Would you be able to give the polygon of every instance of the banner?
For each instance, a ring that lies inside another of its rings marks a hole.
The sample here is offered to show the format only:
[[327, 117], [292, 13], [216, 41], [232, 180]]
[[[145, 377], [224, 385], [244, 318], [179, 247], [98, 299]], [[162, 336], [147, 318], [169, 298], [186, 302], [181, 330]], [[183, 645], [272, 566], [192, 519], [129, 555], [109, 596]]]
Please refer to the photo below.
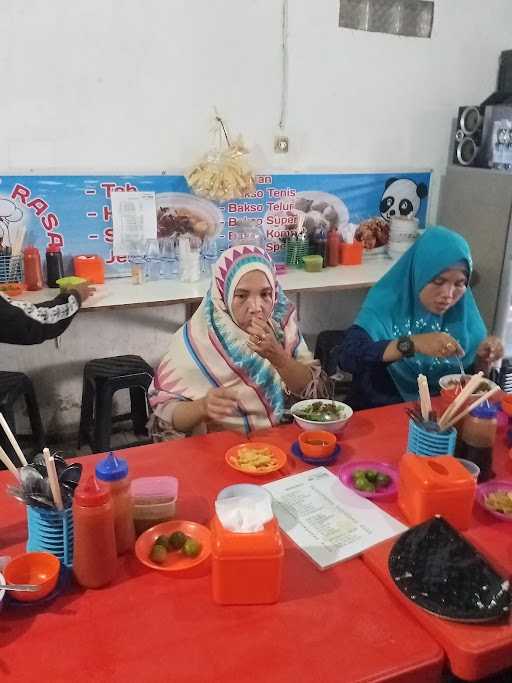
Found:
[[71, 273], [70, 260], [74, 255], [97, 253], [106, 260], [108, 277], [128, 274], [127, 257], [112, 255], [113, 236], [110, 198], [114, 192], [151, 191], [156, 193], [158, 236], [162, 237], [189, 232], [205, 237], [216, 237], [219, 253], [237, 237], [237, 225], [260, 228], [265, 247], [276, 262], [285, 262], [285, 242], [296, 230], [298, 217], [302, 216], [308, 237], [312, 237], [320, 230], [339, 229], [342, 233], [357, 225], [356, 238], [362, 241], [368, 254], [380, 254], [385, 251], [389, 233], [389, 222], [394, 215], [415, 216], [424, 228], [431, 173], [419, 173], [259, 174], [256, 178], [256, 191], [251, 195], [218, 205], [189, 193], [185, 177], [177, 175], [156, 175], [110, 176], [96, 175], [0, 176], [0, 249], [14, 245], [22, 235], [24, 244], [33, 244], [39, 248], [43, 257], [47, 245], [56, 244], [62, 248], [66, 269]]

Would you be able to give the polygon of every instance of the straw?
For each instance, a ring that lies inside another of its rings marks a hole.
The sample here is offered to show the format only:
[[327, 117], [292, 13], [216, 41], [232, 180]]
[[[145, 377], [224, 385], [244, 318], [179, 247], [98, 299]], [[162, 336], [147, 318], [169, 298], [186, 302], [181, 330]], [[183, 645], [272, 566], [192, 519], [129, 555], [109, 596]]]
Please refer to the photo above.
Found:
[[1, 446], [0, 449], [0, 459], [8, 470], [19, 480], [20, 479], [20, 475], [18, 470], [14, 464], [10, 459], [7, 454]]
[[417, 379], [418, 385], [422, 417], [425, 422], [429, 420], [429, 415], [432, 410], [431, 400], [428, 385], [427, 378], [423, 374], [419, 374]]
[[43, 448], [43, 455], [47, 469], [50, 487], [56, 508], [61, 511], [64, 510], [59, 483], [53, 456], [51, 456], [48, 448]]
[[0, 423], [6, 435], [18, 457], [22, 465], [25, 466], [28, 464], [26, 459], [20, 447], [9, 426], [2, 413], [0, 411]]
[[459, 394], [455, 397], [454, 401], [450, 404], [441, 417], [439, 421], [439, 426], [443, 429], [446, 422], [451, 419], [458, 409], [477, 387], [483, 375], [482, 370], [471, 377], [469, 381]]
[[496, 386], [481, 396], [470, 405], [464, 410], [456, 416], [442, 428], [442, 431], [447, 430], [468, 414], [475, 408], [482, 404], [483, 402], [488, 401], [489, 398], [497, 392], [501, 390], [502, 387]]

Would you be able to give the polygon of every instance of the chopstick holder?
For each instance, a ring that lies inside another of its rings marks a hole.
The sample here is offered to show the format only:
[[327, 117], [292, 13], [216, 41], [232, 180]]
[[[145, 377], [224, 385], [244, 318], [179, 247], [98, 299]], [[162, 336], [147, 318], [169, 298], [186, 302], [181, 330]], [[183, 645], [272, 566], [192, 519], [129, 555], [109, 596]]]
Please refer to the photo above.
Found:
[[457, 415], [449, 422], [445, 426], [441, 428], [441, 431], [445, 431], [451, 427], [468, 414], [475, 408], [488, 399], [497, 392], [501, 390], [501, 387], [497, 386], [482, 395], [463, 411]]
[[55, 505], [58, 510], [63, 511], [64, 509], [57, 473], [53, 456], [51, 456], [48, 448], [43, 448], [43, 455], [48, 474], [50, 487]]
[[0, 411], [0, 423], [6, 435], [18, 457], [22, 465], [25, 466], [28, 464], [26, 459], [20, 447], [9, 426], [2, 413]]
[[17, 480], [20, 480], [20, 474], [18, 470], [12, 461], [2, 447], [0, 447], [0, 459], [7, 469], [15, 476]]
[[422, 417], [425, 422], [429, 420], [429, 415], [432, 410], [431, 399], [428, 386], [427, 378], [423, 374], [419, 374], [417, 378], [419, 393], [421, 412]]
[[455, 413], [464, 402], [471, 394], [476, 387], [477, 387], [483, 376], [483, 372], [481, 371], [471, 377], [471, 378], [467, 384], [448, 407], [440, 418], [439, 423], [440, 428], [444, 429], [447, 422], [452, 419]]

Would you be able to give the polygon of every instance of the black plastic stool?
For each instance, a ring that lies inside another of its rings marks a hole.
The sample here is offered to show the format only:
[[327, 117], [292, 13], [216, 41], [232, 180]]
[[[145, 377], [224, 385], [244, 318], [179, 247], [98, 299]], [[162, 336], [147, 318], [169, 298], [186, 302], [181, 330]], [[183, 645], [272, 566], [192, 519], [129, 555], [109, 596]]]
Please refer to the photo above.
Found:
[[[13, 434], [17, 437], [14, 406], [17, 400], [23, 397], [26, 403], [33, 441], [36, 448], [39, 452], [45, 445], [45, 434], [42, 423], [37, 400], [31, 379], [26, 374], [18, 372], [0, 371], [0, 410], [3, 414]], [[2, 429], [1, 429], [0, 442], [5, 451], [17, 461], [17, 457]]]
[[[153, 377], [153, 368], [138, 355], [125, 355], [93, 360], [85, 364], [83, 377], [82, 401], [79, 434], [79, 447], [84, 443], [88, 442], [94, 452], [104, 452], [110, 450], [110, 442], [113, 422], [131, 418], [135, 435], [147, 435], [146, 424], [148, 418], [147, 405], [147, 392]], [[121, 389], [129, 389], [131, 409], [129, 414], [112, 417], [113, 394]]]

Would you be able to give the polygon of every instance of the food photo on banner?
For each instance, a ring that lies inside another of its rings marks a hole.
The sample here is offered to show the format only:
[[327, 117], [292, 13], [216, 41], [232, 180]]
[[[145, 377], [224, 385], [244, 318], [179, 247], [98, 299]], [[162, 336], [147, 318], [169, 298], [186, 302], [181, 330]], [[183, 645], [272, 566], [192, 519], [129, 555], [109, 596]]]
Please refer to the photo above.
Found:
[[49, 245], [56, 245], [63, 251], [65, 274], [72, 274], [72, 257], [92, 253], [105, 259], [107, 277], [125, 276], [131, 273], [127, 255], [114, 254], [111, 197], [114, 192], [154, 192], [158, 238], [191, 234], [204, 242], [215, 240], [218, 254], [248, 233], [261, 243], [277, 264], [286, 262], [287, 244], [299, 234], [310, 244], [325, 237], [329, 230], [336, 229], [344, 241], [358, 240], [363, 243], [366, 257], [386, 255], [393, 218], [409, 218], [420, 228], [425, 227], [430, 176], [430, 172], [380, 173], [314, 173], [257, 175], [255, 191], [249, 196], [217, 204], [207, 199], [193, 195], [183, 175], [6, 175], [0, 176], [0, 255], [20, 254], [23, 246], [34, 245], [43, 255]]

